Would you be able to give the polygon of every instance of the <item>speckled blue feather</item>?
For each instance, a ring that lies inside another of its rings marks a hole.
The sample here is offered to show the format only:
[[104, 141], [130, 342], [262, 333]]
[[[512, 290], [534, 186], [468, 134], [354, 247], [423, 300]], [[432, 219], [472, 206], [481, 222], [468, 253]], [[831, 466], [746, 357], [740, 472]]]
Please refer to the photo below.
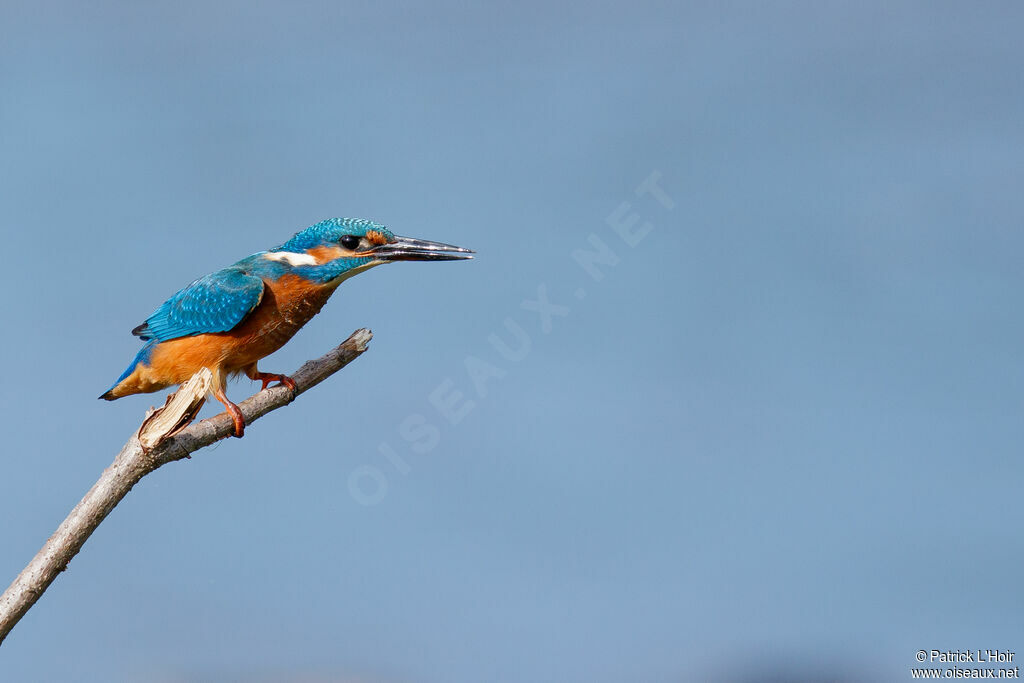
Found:
[[316, 246], [329, 243], [335, 243], [343, 236], [347, 234], [361, 236], [372, 230], [379, 232], [389, 238], [393, 238], [393, 233], [382, 225], [365, 219], [341, 218], [331, 218], [320, 222], [301, 231], [284, 244], [271, 250], [275, 252], [283, 251], [300, 253]]
[[258, 304], [262, 298], [264, 287], [262, 279], [247, 273], [240, 263], [198, 279], [171, 297], [138, 328], [133, 332], [142, 338], [163, 341], [186, 336], [229, 331], [241, 322]]

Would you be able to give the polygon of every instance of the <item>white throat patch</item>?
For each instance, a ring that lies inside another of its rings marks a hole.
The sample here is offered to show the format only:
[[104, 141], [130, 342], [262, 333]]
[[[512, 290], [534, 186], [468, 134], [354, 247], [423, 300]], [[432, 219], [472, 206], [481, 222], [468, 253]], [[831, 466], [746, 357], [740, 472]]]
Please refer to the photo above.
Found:
[[268, 252], [263, 256], [268, 260], [276, 261], [286, 263], [292, 266], [315, 266], [320, 264], [316, 258], [311, 255], [306, 253], [284, 252]]

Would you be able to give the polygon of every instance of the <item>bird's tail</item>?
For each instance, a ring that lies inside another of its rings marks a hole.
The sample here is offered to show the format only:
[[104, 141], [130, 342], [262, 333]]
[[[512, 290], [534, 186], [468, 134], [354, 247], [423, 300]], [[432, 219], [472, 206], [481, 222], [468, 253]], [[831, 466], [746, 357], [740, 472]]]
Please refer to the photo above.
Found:
[[142, 347], [126, 370], [108, 390], [97, 398], [111, 401], [128, 394], [117, 393], [118, 386], [132, 375], [140, 364], [149, 364], [153, 349], [159, 343], [158, 340], [151, 340]]

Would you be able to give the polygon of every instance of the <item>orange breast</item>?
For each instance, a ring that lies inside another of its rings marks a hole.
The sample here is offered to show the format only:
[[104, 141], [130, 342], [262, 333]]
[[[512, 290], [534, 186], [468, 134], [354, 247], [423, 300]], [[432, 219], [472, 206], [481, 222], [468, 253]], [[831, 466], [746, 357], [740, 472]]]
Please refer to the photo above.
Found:
[[205, 334], [175, 339], [160, 343], [155, 347], [148, 367], [140, 367], [135, 379], [138, 385], [137, 391], [152, 391], [186, 381], [201, 368], [206, 367], [224, 374], [237, 373], [280, 348], [295, 335], [297, 331], [322, 309], [338, 285], [318, 285], [289, 274], [274, 282], [265, 282], [265, 290], [260, 304], [239, 326], [229, 332]]
[[272, 283], [265, 281], [265, 291], [260, 304], [246, 320], [234, 330], [224, 334], [229, 352], [224, 358], [224, 365], [229, 372], [237, 371], [279, 349], [288, 341], [314, 316], [318, 314], [338, 285], [321, 285], [309, 282], [299, 277], [289, 274]]

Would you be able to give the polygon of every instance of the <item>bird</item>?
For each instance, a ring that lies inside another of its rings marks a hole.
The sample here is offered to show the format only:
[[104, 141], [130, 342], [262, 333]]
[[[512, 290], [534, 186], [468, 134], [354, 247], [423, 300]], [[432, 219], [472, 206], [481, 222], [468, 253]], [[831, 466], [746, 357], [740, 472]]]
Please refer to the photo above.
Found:
[[204, 367], [211, 371], [211, 394], [224, 405], [233, 422], [233, 436], [242, 438], [246, 426], [241, 411], [224, 393], [229, 379], [242, 374], [263, 384], [261, 391], [274, 381], [295, 392], [296, 384], [288, 375], [259, 371], [257, 363], [286, 344], [321, 309], [342, 282], [375, 266], [400, 261], [442, 261], [472, 259], [473, 250], [442, 243], [398, 236], [383, 225], [364, 219], [329, 218], [300, 231], [280, 246], [253, 254], [223, 269], [197, 279], [170, 297], [132, 332], [145, 343], [126, 370], [100, 399], [112, 401], [129, 395], [152, 392], [183, 383]]

